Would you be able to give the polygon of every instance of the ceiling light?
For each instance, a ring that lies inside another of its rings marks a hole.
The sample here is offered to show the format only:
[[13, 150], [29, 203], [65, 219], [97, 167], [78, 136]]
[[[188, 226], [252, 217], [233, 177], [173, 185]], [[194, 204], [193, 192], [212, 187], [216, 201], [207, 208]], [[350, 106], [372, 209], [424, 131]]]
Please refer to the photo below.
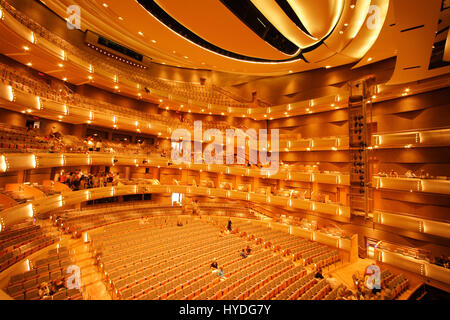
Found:
[[33, 111], [31, 109], [27, 109], [27, 112], [30, 113]]
[[114, 89], [116, 89], [116, 90], [120, 88], [116, 85], [115, 87], [114, 85]]
[[406, 87], [405, 92], [409, 92], [410, 90], [411, 89], [407, 88]]
[[353, 4], [349, 6], [351, 7], [349, 8], [354, 9], [355, 7], [355, 5]]
[[23, 48], [25, 51], [29, 51], [30, 50], [28, 46], [24, 46]]
[[123, 18], [119, 16], [118, 19], [122, 21], [125, 20]]
[[140, 30], [138, 33], [139, 35], [143, 36], [143, 34]]
[[289, 73], [292, 73], [294, 71], [290, 70], [289, 69]]
[[161, 136], [161, 132], [160, 133], [159, 131], [158, 136]]
[[103, 5], [106, 9], [108, 6], [108, 4], [104, 3], [103, 4]]
[[156, 40], [151, 40], [152, 43], [156, 43]]
[[348, 25], [348, 23], [345, 23], [344, 26], [347, 27]]
[[328, 65], [324, 67], [326, 68], [327, 69], [328, 69], [332, 67]]
[[60, 119], [64, 118], [60, 115], [57, 117]]
[[161, 99], [158, 101], [161, 103], [164, 101]]
[[63, 66], [63, 64], [59, 63], [58, 66], [62, 68]]
[[330, 105], [333, 107], [336, 105], [334, 103]]
[[264, 114], [264, 118], [267, 118], [267, 116], [268, 115]]
[[88, 76], [88, 79], [91, 80], [94, 78], [92, 76]]
[[166, 110], [169, 110], [169, 107], [167, 105]]
[[341, 30], [341, 31], [338, 32], [341, 34], [345, 33]]
[[88, 124], [92, 124], [90, 123], [93, 121], [89, 120], [87, 122]]
[[366, 60], [369, 62], [373, 60], [373, 59], [374, 58], [370, 57]]
[[224, 114], [222, 111], [221, 115], [223, 116]]
[[32, 66], [32, 63], [30, 61], [28, 64], [27, 62], [27, 66]]
[[188, 56], [184, 56], [185, 59], [188, 59]]
[[67, 81], [67, 78], [65, 77], [64, 76], [63, 81]]

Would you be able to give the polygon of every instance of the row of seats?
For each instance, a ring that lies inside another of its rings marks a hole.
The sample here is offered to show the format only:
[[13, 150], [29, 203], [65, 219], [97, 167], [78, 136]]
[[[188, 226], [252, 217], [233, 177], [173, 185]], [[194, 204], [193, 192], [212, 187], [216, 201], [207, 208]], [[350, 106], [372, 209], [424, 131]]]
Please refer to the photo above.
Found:
[[[67, 247], [60, 247], [62, 248], [53, 249], [48, 252], [47, 257], [35, 261], [33, 260], [29, 261], [30, 266], [30, 270], [22, 273], [16, 274], [11, 277], [6, 292], [15, 299], [20, 300], [24, 299], [31, 300], [40, 299], [38, 292], [38, 287], [43, 283], [47, 283], [67, 276], [67, 268], [74, 263]], [[74, 296], [74, 291], [69, 294]], [[63, 295], [60, 292], [59, 295]]]
[[401, 274], [394, 276], [390, 281], [386, 283], [386, 287], [390, 289], [392, 292], [391, 298], [392, 300], [401, 295], [409, 286], [409, 281], [405, 276], [404, 274]]
[[[42, 231], [40, 227], [38, 228], [28, 225], [22, 229], [9, 230], [11, 231], [5, 230], [5, 235], [2, 231], [2, 237], [6, 237], [0, 242], [4, 245], [2, 254], [0, 256], [0, 272], [35, 252], [40, 250], [52, 244], [56, 241], [55, 235], [46, 231]], [[12, 235], [16, 237], [12, 240], [9, 240], [8, 235]]]

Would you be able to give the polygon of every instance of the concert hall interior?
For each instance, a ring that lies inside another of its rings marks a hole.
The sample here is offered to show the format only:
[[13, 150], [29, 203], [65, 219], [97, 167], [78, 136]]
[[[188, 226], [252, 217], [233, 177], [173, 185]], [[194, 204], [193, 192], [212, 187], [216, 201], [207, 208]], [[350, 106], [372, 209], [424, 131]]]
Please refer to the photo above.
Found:
[[446, 0], [99, 0], [0, 0], [0, 300], [448, 300], [450, 291], [450, 1]]

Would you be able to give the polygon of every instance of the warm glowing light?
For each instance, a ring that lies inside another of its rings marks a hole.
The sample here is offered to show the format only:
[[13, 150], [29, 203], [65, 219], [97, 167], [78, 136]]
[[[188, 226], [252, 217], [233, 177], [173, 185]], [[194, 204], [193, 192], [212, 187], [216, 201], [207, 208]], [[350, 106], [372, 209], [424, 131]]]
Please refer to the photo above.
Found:
[[14, 100], [14, 96], [12, 86], [8, 86], [7, 88], [9, 97], [9, 100], [12, 102]]
[[32, 66], [32, 64], [33, 63], [29, 62], [28, 61], [27, 66]]
[[28, 46], [24, 46], [23, 48], [25, 51], [29, 51], [30, 50]]
[[2, 172], [6, 172], [7, 168], [6, 160], [4, 155], [1, 155], [0, 160], [0, 168]]
[[109, 6], [105, 3], [103, 3], [103, 6], [106, 8]]
[[64, 66], [62, 65], [64, 64], [60, 63], [57, 65], [61, 68]]

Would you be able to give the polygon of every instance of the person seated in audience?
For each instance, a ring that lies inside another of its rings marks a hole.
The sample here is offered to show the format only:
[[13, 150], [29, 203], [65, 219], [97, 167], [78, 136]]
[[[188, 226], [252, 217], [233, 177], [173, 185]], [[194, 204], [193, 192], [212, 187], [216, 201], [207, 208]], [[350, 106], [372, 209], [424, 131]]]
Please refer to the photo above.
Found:
[[405, 177], [410, 178], [411, 178], [415, 177], [414, 173], [410, 170], [408, 170], [407, 172], [406, 170]]
[[334, 278], [332, 274], [330, 274], [328, 275], [326, 280], [329, 285], [330, 285], [331, 289], [334, 289], [338, 287], [338, 282], [336, 278]]
[[240, 254], [240, 255], [244, 260], [247, 256], [245, 252], [245, 249], [242, 249], [241, 253]]
[[230, 233], [232, 230], [232, 223], [231, 218], [229, 218], [227, 226], [227, 229]]
[[210, 266], [210, 268], [215, 269], [219, 268], [218, 267], [218, 264], [216, 260], [217, 259], [214, 259]]
[[223, 267], [221, 267], [218, 272], [217, 275], [223, 279], [225, 278], [225, 275]]
[[322, 270], [319, 266], [316, 270], [315, 276], [314, 277], [318, 279], [322, 279], [324, 278], [322, 272]]
[[245, 252], [247, 256], [251, 254], [251, 250], [252, 250], [249, 245], [247, 245], [246, 252]]
[[54, 282], [55, 288], [57, 292], [63, 289], [65, 289], [65, 284], [64, 277], [62, 277], [58, 279]]
[[183, 226], [183, 223], [182, 222], [178, 220], [177, 222], [177, 226]]
[[398, 173], [393, 170], [391, 170], [390, 175], [390, 177], [398, 178]]

